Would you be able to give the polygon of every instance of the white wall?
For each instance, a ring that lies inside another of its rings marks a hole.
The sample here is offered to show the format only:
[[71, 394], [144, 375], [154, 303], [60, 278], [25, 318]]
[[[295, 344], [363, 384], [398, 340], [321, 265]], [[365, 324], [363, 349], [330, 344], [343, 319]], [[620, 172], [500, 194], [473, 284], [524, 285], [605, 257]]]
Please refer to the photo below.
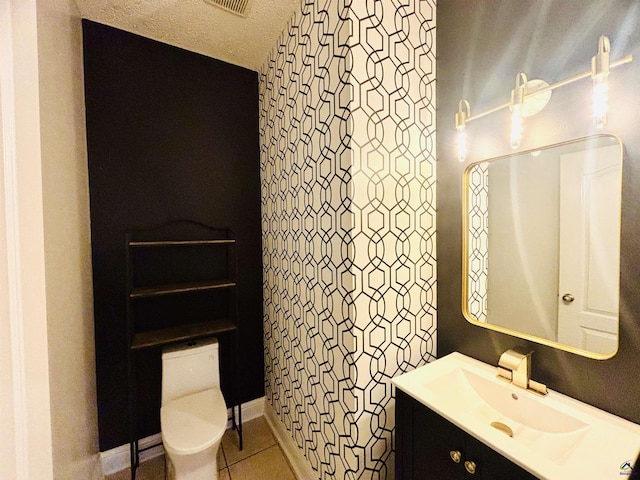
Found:
[[51, 419], [54, 479], [97, 479], [102, 477], [98, 454], [97, 407], [96, 402], [89, 204], [82, 55], [82, 33], [79, 13], [73, 0], [37, 0], [40, 107], [40, 126], [41, 134], [47, 310], [51, 396]]
[[0, 368], [0, 409], [3, 413], [0, 417], [0, 462], [3, 478], [48, 480], [52, 478], [52, 467], [47, 346], [47, 333], [44, 272], [44, 244], [42, 218], [42, 186], [39, 133], [38, 72], [36, 33], [36, 10], [34, 1], [15, 0], [0, 2], [0, 95], [2, 122], [2, 156], [3, 200], [0, 218], [2, 224], [0, 244], [6, 248], [0, 256], [0, 281], [3, 285], [0, 294], [2, 349]]

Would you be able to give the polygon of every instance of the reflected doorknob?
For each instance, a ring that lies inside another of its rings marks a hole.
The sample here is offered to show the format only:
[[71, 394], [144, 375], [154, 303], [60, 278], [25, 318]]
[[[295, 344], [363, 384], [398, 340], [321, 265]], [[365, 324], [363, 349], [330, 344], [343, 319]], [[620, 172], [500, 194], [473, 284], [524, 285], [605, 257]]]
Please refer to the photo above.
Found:
[[572, 303], [575, 299], [573, 295], [569, 293], [566, 293], [561, 297], [563, 302], [566, 304], [568, 304]]

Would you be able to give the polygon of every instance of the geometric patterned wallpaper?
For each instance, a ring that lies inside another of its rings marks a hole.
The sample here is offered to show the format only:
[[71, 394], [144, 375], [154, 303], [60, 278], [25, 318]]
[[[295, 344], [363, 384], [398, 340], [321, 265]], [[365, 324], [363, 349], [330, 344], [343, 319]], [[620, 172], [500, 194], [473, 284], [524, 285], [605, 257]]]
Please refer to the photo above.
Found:
[[488, 243], [489, 233], [488, 229], [489, 219], [488, 199], [489, 187], [489, 162], [480, 162], [470, 168], [469, 173], [467, 200], [468, 204], [468, 230], [467, 234], [468, 250], [468, 287], [467, 296], [469, 313], [474, 316], [477, 321], [487, 322], [487, 290], [488, 268]]
[[392, 453], [394, 420], [394, 403], [390, 379], [427, 362], [436, 355], [436, 301], [435, 214], [436, 210], [435, 101], [436, 96], [435, 55], [435, 2], [420, 1], [387, 1], [383, 2], [352, 2], [351, 17], [354, 26], [351, 43], [353, 96], [351, 105], [352, 131], [352, 170], [354, 228], [352, 235], [354, 243], [352, 273], [356, 280], [354, 288], [355, 390], [358, 406], [355, 422], [359, 434], [355, 446], [367, 472], [380, 472], [379, 477], [367, 473], [366, 478], [389, 478], [393, 471]]
[[304, 0], [260, 73], [261, 188], [262, 192], [265, 340], [265, 375], [267, 400], [321, 479], [393, 479], [394, 403], [390, 379], [436, 358], [435, 137], [435, 0], [353, 2]]
[[347, 416], [353, 408], [352, 351], [353, 311], [351, 265], [348, 252], [352, 243], [350, 134], [348, 127], [350, 91], [346, 69], [349, 34], [339, 18], [335, 0], [327, 11], [320, 3], [305, 2], [302, 11], [296, 13], [260, 76], [260, 122], [264, 300], [265, 396], [320, 478], [344, 478], [346, 472], [357, 468], [357, 461], [348, 455], [352, 447], [351, 430]]

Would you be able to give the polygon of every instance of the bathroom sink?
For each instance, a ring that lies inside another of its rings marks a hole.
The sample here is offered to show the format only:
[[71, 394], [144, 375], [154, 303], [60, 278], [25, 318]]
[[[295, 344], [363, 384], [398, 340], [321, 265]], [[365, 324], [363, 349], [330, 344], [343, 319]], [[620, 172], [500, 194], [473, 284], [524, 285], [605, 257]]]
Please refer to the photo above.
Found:
[[585, 435], [588, 424], [566, 413], [548, 406], [543, 399], [521, 389], [517, 390], [500, 380], [488, 379], [463, 368], [459, 368], [448, 374], [425, 383], [425, 387], [444, 399], [456, 411], [463, 412], [513, 438], [515, 442], [519, 442], [533, 450], [537, 451], [553, 462], [560, 463]]
[[394, 385], [492, 448], [540, 478], [553, 479], [575, 478], [601, 480], [609, 478], [620, 478], [622, 464], [635, 459], [640, 449], [640, 426], [550, 390], [547, 396], [541, 396], [496, 378], [496, 368], [458, 353], [454, 353], [394, 379]]

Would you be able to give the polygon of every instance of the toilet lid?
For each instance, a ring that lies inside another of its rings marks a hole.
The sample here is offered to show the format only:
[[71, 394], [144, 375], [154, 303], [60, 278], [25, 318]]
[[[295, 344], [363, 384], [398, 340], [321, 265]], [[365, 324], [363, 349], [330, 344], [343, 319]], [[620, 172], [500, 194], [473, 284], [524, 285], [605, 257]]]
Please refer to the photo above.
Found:
[[187, 455], [197, 453], [204, 450], [220, 440], [226, 428], [227, 422], [227, 408], [221, 392], [218, 388], [213, 388], [172, 400], [161, 407], [161, 426], [163, 443], [166, 449], [180, 455]]

